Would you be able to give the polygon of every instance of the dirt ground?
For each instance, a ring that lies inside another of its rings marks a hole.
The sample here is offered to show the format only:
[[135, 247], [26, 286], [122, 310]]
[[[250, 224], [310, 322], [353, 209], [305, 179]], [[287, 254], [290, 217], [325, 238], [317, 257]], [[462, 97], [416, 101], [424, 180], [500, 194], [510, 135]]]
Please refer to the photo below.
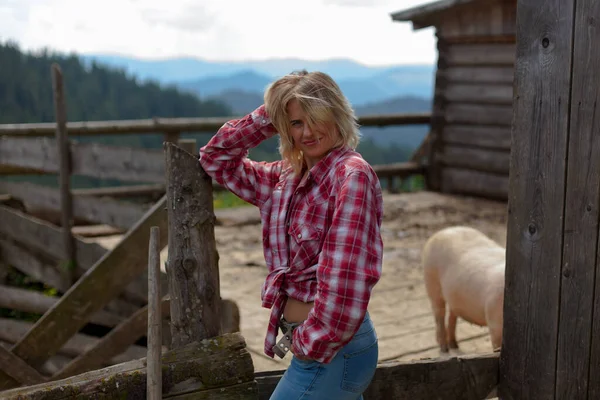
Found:
[[[434, 323], [425, 289], [419, 262], [421, 249], [427, 238], [437, 230], [450, 225], [464, 224], [478, 228], [502, 245], [505, 245], [506, 225], [506, 203], [430, 192], [384, 194], [384, 261], [382, 278], [374, 290], [369, 309], [379, 337], [379, 362], [439, 357], [439, 353], [435, 340]], [[261, 307], [260, 288], [267, 273], [261, 247], [261, 230], [256, 209], [252, 207], [239, 212], [238, 217], [245, 214], [256, 217], [253, 222], [240, 226], [217, 226], [215, 231], [220, 260], [221, 297], [235, 300], [239, 306], [241, 315], [241, 332], [252, 355], [256, 371], [285, 369], [291, 359], [289, 355], [283, 360], [270, 358], [263, 353], [263, 342], [270, 310]], [[461, 353], [475, 353], [492, 351], [487, 329], [458, 320], [457, 337]], [[115, 243], [109, 238], [97, 240], [110, 248]], [[166, 258], [166, 248], [161, 255], [163, 259], [162, 266]]]

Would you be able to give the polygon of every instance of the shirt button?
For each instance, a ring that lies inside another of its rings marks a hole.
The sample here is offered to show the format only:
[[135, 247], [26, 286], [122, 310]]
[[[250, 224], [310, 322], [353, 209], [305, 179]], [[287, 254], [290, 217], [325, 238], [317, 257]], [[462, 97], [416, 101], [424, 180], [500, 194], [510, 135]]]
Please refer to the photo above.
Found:
[[297, 236], [298, 238], [302, 238], [302, 234], [299, 233]]

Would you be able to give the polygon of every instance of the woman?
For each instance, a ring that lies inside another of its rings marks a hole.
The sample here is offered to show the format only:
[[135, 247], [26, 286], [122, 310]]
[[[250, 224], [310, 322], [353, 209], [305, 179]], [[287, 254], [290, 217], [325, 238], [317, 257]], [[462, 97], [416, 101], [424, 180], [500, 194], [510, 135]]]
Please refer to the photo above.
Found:
[[[325, 73], [300, 71], [282, 77], [268, 87], [264, 97], [265, 103], [243, 118], [227, 122], [200, 152], [200, 164], [211, 177], [237, 195], [260, 209], [262, 225], [264, 254], [269, 273], [262, 289], [262, 306], [272, 309], [265, 341], [264, 352], [272, 358], [276, 352], [282, 358], [288, 349], [294, 354], [291, 362], [270, 399], [359, 399], [374, 375], [378, 357], [377, 337], [367, 310], [371, 292], [381, 275], [383, 245], [380, 230], [382, 215], [382, 196], [378, 178], [367, 162], [354, 150], [359, 140], [358, 126], [352, 108], [335, 82]], [[278, 133], [280, 137], [281, 162], [258, 162], [247, 158], [248, 150]], [[275, 344], [279, 327], [286, 334]]]

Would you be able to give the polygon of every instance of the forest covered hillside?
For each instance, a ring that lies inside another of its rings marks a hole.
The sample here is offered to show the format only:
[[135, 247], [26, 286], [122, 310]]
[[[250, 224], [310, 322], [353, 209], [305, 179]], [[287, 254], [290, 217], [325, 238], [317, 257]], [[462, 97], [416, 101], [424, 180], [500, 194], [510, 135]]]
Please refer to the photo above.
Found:
[[178, 90], [173, 86], [163, 86], [151, 81], [140, 82], [133, 76], [120, 69], [103, 67], [92, 62], [88, 67], [84, 65], [76, 54], [65, 55], [46, 51], [35, 53], [23, 53], [15, 43], [0, 43], [0, 123], [53, 122], [54, 118], [51, 72], [51, 65], [55, 62], [59, 64], [63, 72], [69, 121], [148, 118], [155, 117], [181, 117], [224, 116], [231, 115], [231, 109], [223, 103], [214, 100], [202, 101], [195, 95]]

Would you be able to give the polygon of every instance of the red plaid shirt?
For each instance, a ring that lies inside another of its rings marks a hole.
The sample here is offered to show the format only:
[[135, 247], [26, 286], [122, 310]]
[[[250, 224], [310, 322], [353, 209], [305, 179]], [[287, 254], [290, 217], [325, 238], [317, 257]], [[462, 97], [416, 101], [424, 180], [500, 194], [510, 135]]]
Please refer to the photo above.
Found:
[[262, 306], [272, 309], [266, 336], [264, 352], [274, 358], [272, 348], [276, 343], [278, 323], [288, 296], [304, 302], [315, 302], [306, 320], [293, 333], [293, 352], [324, 363], [330, 362], [340, 348], [349, 342], [364, 318], [372, 289], [381, 276], [383, 247], [380, 229], [382, 218], [382, 196], [378, 178], [372, 169], [358, 153], [347, 147], [334, 149], [311, 169], [304, 179], [294, 172], [286, 161], [258, 162], [247, 158], [248, 150], [277, 133], [265, 111], [263, 105], [241, 119], [228, 121], [207, 144], [200, 149], [200, 162], [205, 171], [219, 183], [249, 203], [259, 207], [262, 225], [264, 255], [269, 273], [262, 288]]

